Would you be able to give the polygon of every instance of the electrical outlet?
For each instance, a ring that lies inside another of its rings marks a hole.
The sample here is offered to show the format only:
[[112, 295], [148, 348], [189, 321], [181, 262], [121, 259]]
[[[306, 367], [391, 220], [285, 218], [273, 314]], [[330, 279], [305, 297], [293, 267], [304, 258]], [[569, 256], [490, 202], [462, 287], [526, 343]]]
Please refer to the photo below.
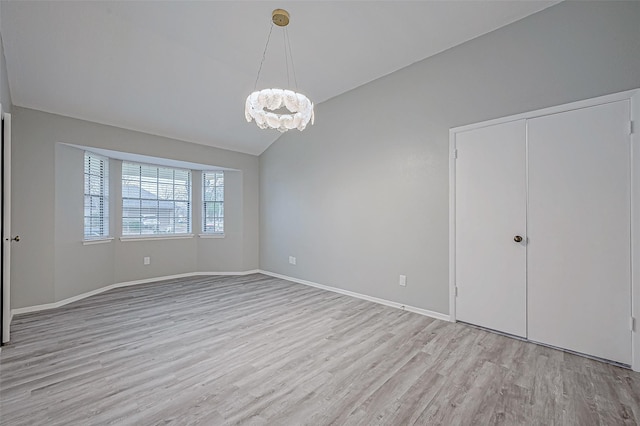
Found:
[[400, 275], [399, 278], [399, 285], [402, 286], [406, 286], [406, 276], [404, 275]]
[[150, 257], [147, 256], [143, 258], [143, 264], [146, 265], [150, 265]]
[[292, 256], [289, 256], [289, 263], [292, 265], [296, 265], [296, 257]]

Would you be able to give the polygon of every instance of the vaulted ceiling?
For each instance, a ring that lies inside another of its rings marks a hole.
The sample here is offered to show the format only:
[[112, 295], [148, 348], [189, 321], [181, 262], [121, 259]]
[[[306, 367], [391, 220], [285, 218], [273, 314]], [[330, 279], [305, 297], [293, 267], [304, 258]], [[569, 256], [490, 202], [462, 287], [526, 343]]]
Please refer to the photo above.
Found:
[[[159, 135], [259, 155], [281, 135], [277, 130], [261, 130], [244, 119], [244, 100], [253, 89], [271, 22], [271, 11], [276, 8], [286, 8], [292, 16], [288, 27], [299, 90], [317, 104], [378, 78], [548, 7], [558, 1], [185, 1], [99, 1], [83, 2], [3, 1], [1, 7], [1, 29], [12, 101], [16, 105]], [[283, 36], [275, 28], [257, 88], [286, 85]]]

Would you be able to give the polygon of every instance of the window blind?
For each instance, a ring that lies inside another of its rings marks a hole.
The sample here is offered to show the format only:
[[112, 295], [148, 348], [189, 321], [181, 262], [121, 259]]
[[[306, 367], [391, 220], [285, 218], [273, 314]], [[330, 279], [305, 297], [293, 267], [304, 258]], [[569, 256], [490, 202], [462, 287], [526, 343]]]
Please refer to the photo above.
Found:
[[203, 228], [202, 226], [203, 233], [218, 234], [224, 233], [224, 172], [219, 171], [213, 172], [203, 172]]
[[186, 234], [191, 232], [191, 171], [180, 169], [135, 163], [123, 162], [122, 167], [122, 232], [124, 236], [163, 234]]
[[85, 152], [84, 157], [84, 239], [97, 239], [104, 238], [109, 236], [109, 165], [107, 158], [89, 152]]

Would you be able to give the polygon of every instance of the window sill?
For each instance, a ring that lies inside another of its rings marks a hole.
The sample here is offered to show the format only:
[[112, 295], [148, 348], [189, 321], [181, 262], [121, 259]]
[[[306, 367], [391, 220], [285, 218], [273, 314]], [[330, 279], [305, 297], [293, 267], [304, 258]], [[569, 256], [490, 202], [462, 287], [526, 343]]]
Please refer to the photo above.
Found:
[[194, 238], [194, 234], [177, 234], [175, 235], [158, 235], [124, 236], [120, 237], [120, 241], [124, 242], [143, 241], [168, 240], [185, 239]]
[[210, 234], [199, 234], [199, 238], [210, 239], [221, 239], [225, 238], [225, 234], [223, 233], [219, 233], [215, 234], [214, 233]]
[[109, 243], [115, 238], [111, 237], [104, 237], [106, 238], [92, 239], [88, 239], [82, 240], [82, 244], [85, 245], [93, 245], [107, 243]]

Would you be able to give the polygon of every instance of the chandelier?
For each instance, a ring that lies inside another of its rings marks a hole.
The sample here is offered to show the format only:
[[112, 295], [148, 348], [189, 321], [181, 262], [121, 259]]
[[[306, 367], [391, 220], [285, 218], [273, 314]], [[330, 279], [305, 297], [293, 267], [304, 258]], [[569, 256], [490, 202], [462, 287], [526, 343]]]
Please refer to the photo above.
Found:
[[[272, 12], [272, 23], [269, 33], [260, 65], [253, 92], [247, 97], [245, 105], [245, 117], [249, 123], [254, 119], [259, 129], [276, 129], [282, 132], [293, 129], [304, 130], [309, 122], [314, 123], [314, 104], [304, 95], [297, 92], [297, 82], [288, 32], [286, 28], [290, 19], [289, 13], [282, 9], [277, 9]], [[271, 88], [260, 90], [255, 90], [257, 86], [273, 29], [273, 24], [283, 29], [285, 46], [285, 64], [287, 72], [287, 84], [289, 84], [289, 62], [291, 62], [291, 68], [295, 83], [296, 91], [287, 89]]]

